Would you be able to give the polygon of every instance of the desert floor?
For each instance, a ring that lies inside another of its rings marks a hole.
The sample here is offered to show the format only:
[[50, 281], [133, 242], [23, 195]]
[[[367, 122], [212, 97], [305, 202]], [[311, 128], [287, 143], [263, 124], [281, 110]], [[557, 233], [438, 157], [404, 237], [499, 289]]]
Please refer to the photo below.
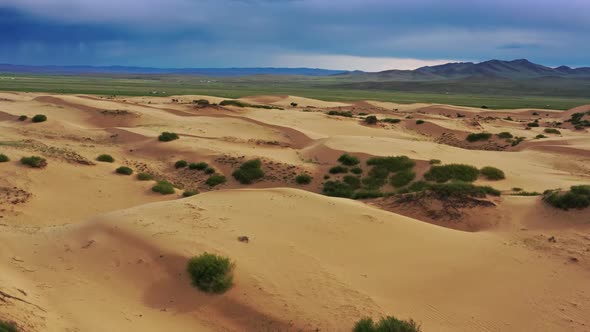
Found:
[[[389, 315], [421, 322], [423, 331], [590, 331], [590, 209], [564, 211], [548, 206], [540, 196], [511, 196], [515, 186], [530, 192], [590, 183], [590, 132], [574, 128], [565, 122], [573, 113], [590, 111], [590, 105], [568, 111], [528, 110], [490, 110], [427, 104], [400, 105], [381, 102], [334, 103], [289, 96], [259, 96], [241, 99], [245, 102], [277, 108], [222, 106], [197, 107], [191, 102], [201, 98], [217, 104], [223, 99], [205, 96], [151, 97], [110, 97], [1, 92], [0, 97], [0, 151], [12, 160], [0, 165], [0, 319], [16, 322], [23, 331], [349, 331], [359, 318]], [[419, 177], [429, 168], [429, 160], [500, 168], [507, 174], [504, 181], [477, 180], [477, 184], [493, 186], [503, 192], [502, 197], [489, 197], [487, 205], [457, 207], [452, 215], [434, 214], [417, 204], [397, 204], [392, 197], [358, 200], [321, 196], [323, 176], [344, 151], [365, 161], [370, 157], [405, 155], [416, 161]], [[227, 255], [235, 261], [235, 286], [223, 295], [207, 295], [192, 287], [184, 268], [188, 258], [207, 251]], [[251, 185], [241, 185], [230, 174], [243, 160], [261, 158], [266, 177]], [[167, 180], [179, 187], [172, 196], [151, 192], [154, 182], [114, 173], [122, 164]], [[227, 183], [211, 188], [204, 183], [208, 176], [196, 170], [174, 168], [174, 161], [206, 162], [228, 178]], [[514, 147], [496, 138], [481, 144], [464, 141], [469, 133], [485, 131], [495, 134], [506, 131], [527, 139]], [[43, 170], [20, 165], [20, 157], [42, 155], [49, 163]], [[400, 123], [367, 125], [358, 117], [367, 114], [398, 119]], [[562, 122], [560, 134], [536, 139], [550, 123]], [[180, 140], [159, 143], [157, 136], [164, 131], [179, 133]], [[314, 176], [310, 185], [297, 185], [294, 176], [304, 173]], [[115, 163], [96, 162], [96, 156], [106, 153], [115, 157]], [[326, 115], [331, 110], [352, 112], [352, 118]], [[31, 123], [34, 114], [47, 114], [47, 122]], [[183, 189], [201, 191], [197, 196], [182, 198]], [[539, 128], [524, 129], [533, 119], [539, 119]], [[249, 236], [249, 244], [238, 241], [238, 236]], [[19, 115], [28, 115], [29, 121], [17, 121]]]

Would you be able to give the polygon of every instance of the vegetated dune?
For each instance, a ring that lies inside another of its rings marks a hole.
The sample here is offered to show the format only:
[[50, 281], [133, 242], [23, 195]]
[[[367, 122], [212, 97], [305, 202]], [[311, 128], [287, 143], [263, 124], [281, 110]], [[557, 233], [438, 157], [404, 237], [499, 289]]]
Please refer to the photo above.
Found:
[[[11, 160], [0, 164], [0, 320], [14, 321], [25, 331], [317, 331], [348, 331], [360, 317], [388, 315], [420, 321], [424, 331], [590, 331], [589, 237], [590, 210], [560, 211], [543, 202], [541, 196], [511, 196], [523, 190], [526, 194], [590, 183], [590, 140], [587, 131], [553, 125], [566, 113], [514, 110], [490, 111], [439, 105], [403, 105], [367, 102], [335, 104], [290, 96], [266, 96], [241, 99], [251, 104], [280, 105], [284, 110], [194, 105], [193, 100], [206, 99], [215, 104], [224, 99], [204, 96], [152, 97], [109, 97], [57, 95], [0, 92], [0, 152]], [[416, 180], [422, 179], [431, 161], [500, 167], [507, 179], [492, 181], [479, 177], [473, 184], [494, 186], [505, 194], [499, 198], [484, 198], [486, 206], [458, 207], [463, 217], [438, 221], [427, 208], [409, 204], [382, 211], [395, 196], [359, 201], [318, 195], [325, 181], [343, 178], [328, 171], [344, 152], [359, 158], [360, 178], [369, 175], [369, 157], [406, 155], [415, 161]], [[207, 251], [226, 255], [236, 262], [234, 287], [222, 295], [207, 295], [192, 287], [184, 269], [188, 258]], [[526, 138], [514, 146], [496, 135], [487, 140], [511, 146], [503, 150], [488, 151], [464, 140], [468, 133], [509, 133]], [[243, 185], [230, 175], [245, 160], [261, 158], [264, 176], [250, 185]], [[226, 181], [211, 188], [206, 172], [173, 166], [181, 158], [189, 163], [204, 162], [216, 173], [226, 175]], [[136, 173], [148, 172], [157, 180], [171, 181], [177, 188], [172, 195], [161, 195], [152, 191], [153, 181], [138, 181]], [[49, 163], [44, 169], [30, 168], [19, 163], [21, 157], [40, 155]], [[362, 111], [401, 122], [365, 123]], [[180, 139], [161, 143], [157, 137], [165, 131], [178, 133]], [[326, 115], [333, 108], [353, 111], [351, 117]], [[439, 139], [450, 132], [463, 146], [453, 146]], [[120, 166], [132, 167], [134, 174], [128, 177], [114, 172]], [[310, 184], [298, 184], [294, 178], [301, 173], [311, 175]], [[47, 122], [34, 123], [29, 119], [36, 114], [47, 114]], [[97, 162], [97, 155], [112, 154], [114, 163]], [[195, 197], [180, 199], [184, 189], [202, 192]], [[540, 116], [540, 127], [524, 128]], [[545, 133], [545, 128], [559, 128], [560, 134]], [[249, 243], [238, 242], [238, 236], [248, 236]], [[18, 122], [19, 115], [30, 117]]]

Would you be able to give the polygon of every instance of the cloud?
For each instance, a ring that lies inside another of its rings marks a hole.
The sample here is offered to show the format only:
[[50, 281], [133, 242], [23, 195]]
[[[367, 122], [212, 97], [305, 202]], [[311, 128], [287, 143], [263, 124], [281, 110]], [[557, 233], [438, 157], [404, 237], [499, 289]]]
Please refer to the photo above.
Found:
[[395, 69], [402, 69], [407, 70], [414, 69], [425, 66], [430, 66], [453, 62], [453, 60], [425, 60], [406, 58], [382, 57], [367, 57], [344, 55], [302, 55], [287, 54], [276, 56], [272, 61], [272, 66], [279, 67], [315, 67], [327, 69], [344, 70], [358, 70], [374, 72]]

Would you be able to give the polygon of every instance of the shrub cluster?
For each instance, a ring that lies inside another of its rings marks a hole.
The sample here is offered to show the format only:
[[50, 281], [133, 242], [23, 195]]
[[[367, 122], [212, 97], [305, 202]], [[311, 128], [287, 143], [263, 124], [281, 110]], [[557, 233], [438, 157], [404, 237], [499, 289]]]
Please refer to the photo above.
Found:
[[444, 200], [451, 198], [460, 198], [472, 197], [485, 198], [487, 195], [498, 196], [502, 195], [500, 191], [489, 186], [477, 186], [470, 183], [457, 181], [453, 182], [445, 183], [428, 184], [426, 189], [435, 194], [439, 199]]
[[469, 134], [466, 138], [467, 141], [472, 142], [488, 140], [492, 137], [492, 134], [491, 133], [487, 133], [483, 132], [485, 133], [473, 133]]
[[210, 167], [206, 167], [208, 168], [205, 168], [204, 173], [208, 175], [214, 174], [216, 172], [214, 168]]
[[21, 158], [21, 162], [23, 165], [27, 165], [33, 168], [43, 168], [47, 166], [47, 162], [44, 158], [37, 156], [33, 156], [29, 157], [25, 157]]
[[510, 139], [514, 137], [510, 132], [502, 132], [496, 135], [499, 136], [497, 137], [504, 139]]
[[479, 174], [479, 170], [473, 166], [461, 164], [447, 164], [449, 165], [435, 166], [431, 167], [429, 171], [424, 174], [425, 179], [429, 181], [433, 181], [437, 182], [442, 183], [446, 182], [450, 180], [457, 180], [467, 182], [472, 182], [476, 180]]
[[251, 104], [243, 102], [236, 100], [225, 100], [219, 103], [219, 105], [224, 106], [234, 106], [243, 108], [246, 107], [254, 108], [267, 109], [278, 109], [282, 110], [283, 108], [278, 107], [274, 106], [264, 105], [259, 105]]
[[10, 161], [10, 158], [4, 154], [0, 154], [0, 163], [2, 162], [6, 162]]
[[333, 116], [349, 117], [353, 117], [353, 115], [351, 111], [336, 111], [332, 110], [334, 111], [330, 111], [326, 114]]
[[351, 173], [356, 174], [358, 175], [363, 173], [363, 170], [359, 167], [355, 167], [350, 169]]
[[532, 123], [528, 123], [527, 126], [527, 127], [531, 128], [535, 127], [539, 127], [539, 126], [538, 122], [530, 122]]
[[378, 120], [376, 116], [372, 115], [371, 116], [367, 116], [364, 120], [365, 123], [371, 125], [373, 125], [377, 124], [379, 120]]
[[33, 115], [32, 122], [37, 123], [43, 122], [47, 121], [47, 116], [46, 116], [42, 114], [38, 114], [34, 116]]
[[233, 282], [233, 278], [232, 274], [234, 265], [228, 257], [207, 253], [191, 258], [187, 264], [187, 271], [191, 278], [193, 285], [203, 291], [213, 293], [223, 293], [231, 287]]
[[399, 171], [413, 168], [415, 166], [415, 162], [406, 156], [395, 156], [391, 157], [377, 157], [371, 158], [367, 161], [367, 165], [374, 166], [387, 169], [390, 172], [395, 172]]
[[390, 181], [391, 185], [395, 187], [402, 187], [407, 185], [412, 181], [415, 179], [416, 175], [412, 170], [404, 170], [398, 172], [391, 176]]
[[576, 129], [581, 129], [585, 127], [590, 127], [590, 120], [585, 120], [583, 119], [585, 115], [590, 115], [590, 111], [586, 111], [588, 112], [583, 112], [575, 113], [571, 115], [570, 119], [566, 120], [566, 122], [570, 122], [574, 125]]
[[554, 191], [550, 190], [545, 192], [544, 195], [543, 200], [553, 206], [564, 210], [573, 209], [581, 209], [586, 208], [590, 206], [590, 185], [579, 185], [570, 187], [570, 191], [564, 192]]
[[344, 165], [349, 166], [353, 166], [359, 164], [360, 161], [359, 160], [357, 157], [349, 155], [350, 154], [342, 154], [338, 159], [339, 162]]
[[352, 198], [354, 190], [349, 184], [343, 182], [337, 181], [325, 181], [322, 191], [324, 195], [335, 197]]
[[552, 134], [556, 134], [558, 135], [562, 133], [557, 129], [553, 128], [545, 128], [544, 131], [545, 133]]
[[133, 170], [131, 168], [124, 166], [122, 166], [116, 169], [116, 173], [124, 175], [129, 175], [133, 174]]
[[152, 187], [152, 191], [165, 195], [174, 194], [175, 190], [173, 184], [167, 181], [158, 181], [157, 184]]
[[396, 318], [392, 316], [382, 317], [378, 322], [374, 322], [371, 318], [364, 318], [358, 321], [353, 328], [353, 332], [421, 332], [421, 326], [411, 319], [409, 320], [401, 320]]
[[401, 119], [391, 118], [386, 118], [381, 120], [382, 122], [395, 124], [401, 122]]
[[503, 171], [497, 168], [489, 166], [488, 166], [481, 168], [480, 173], [488, 180], [500, 180], [505, 179], [505, 175]]
[[180, 160], [176, 161], [174, 165], [176, 169], [187, 167], [188, 163], [187, 161], [183, 160]]
[[167, 142], [179, 139], [179, 138], [178, 134], [171, 132], [162, 132], [160, 136], [159, 135], [158, 140], [163, 142]]
[[104, 162], [113, 163], [115, 160], [111, 155], [107, 154], [101, 154], [95, 159], [100, 162]]
[[348, 185], [354, 190], [358, 189], [361, 185], [361, 181], [359, 177], [351, 175], [347, 175], [343, 177], [343, 182]]
[[310, 175], [306, 174], [301, 174], [297, 176], [296, 176], [295, 180], [297, 184], [304, 185], [310, 184], [312, 180], [312, 178]]
[[222, 175], [218, 174], [213, 174], [215, 175], [212, 175], [207, 179], [205, 183], [211, 187], [216, 187], [214, 186], [220, 185], [226, 182], [226, 177]]
[[346, 173], [348, 172], [348, 168], [345, 167], [340, 165], [338, 165], [329, 169], [329, 173], [333, 174], [337, 174]]
[[250, 184], [259, 179], [264, 178], [264, 173], [261, 167], [262, 163], [261, 163], [260, 159], [254, 159], [245, 162], [236, 170], [231, 175], [242, 184]]
[[203, 171], [207, 169], [210, 166], [206, 163], [204, 162], [200, 162], [198, 163], [190, 163], [188, 166], [189, 169], [194, 170], [199, 170]]

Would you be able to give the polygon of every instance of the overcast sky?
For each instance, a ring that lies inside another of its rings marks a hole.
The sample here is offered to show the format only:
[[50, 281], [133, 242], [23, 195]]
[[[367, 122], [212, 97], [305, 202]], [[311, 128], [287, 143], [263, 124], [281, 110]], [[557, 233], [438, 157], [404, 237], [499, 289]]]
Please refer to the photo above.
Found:
[[590, 66], [590, 0], [336, 0], [0, 0], [0, 63], [74, 65], [118, 65], [168, 67], [316, 67], [332, 69], [366, 70], [407, 69], [453, 61], [475, 61], [524, 58], [546, 65]]

